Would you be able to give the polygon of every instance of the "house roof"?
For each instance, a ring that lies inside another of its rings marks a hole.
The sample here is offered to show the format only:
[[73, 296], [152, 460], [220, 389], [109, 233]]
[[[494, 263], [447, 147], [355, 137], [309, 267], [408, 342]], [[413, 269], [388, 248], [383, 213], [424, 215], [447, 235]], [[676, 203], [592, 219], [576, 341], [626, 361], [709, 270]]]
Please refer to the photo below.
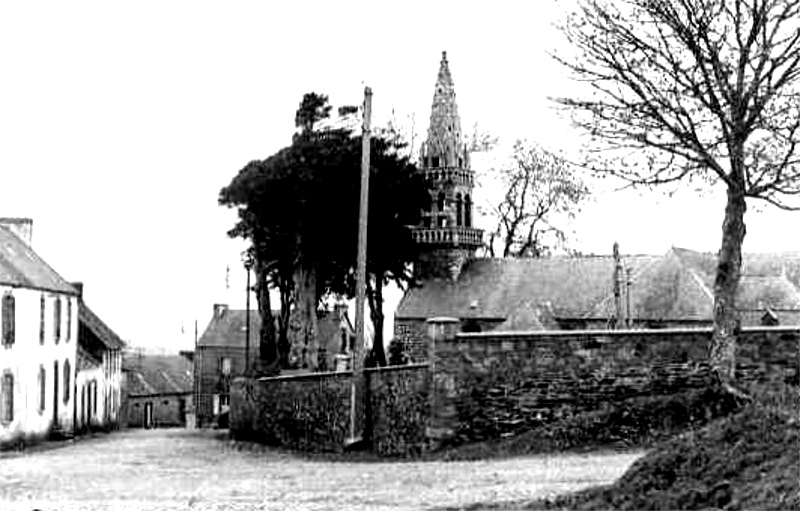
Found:
[[134, 396], [185, 393], [193, 392], [193, 365], [185, 357], [178, 355], [133, 355], [124, 357], [123, 368], [127, 373], [128, 394]]
[[[208, 325], [198, 340], [198, 347], [237, 347], [244, 348], [246, 344], [246, 310], [224, 308], [214, 314]], [[318, 316], [318, 335], [320, 339], [338, 339], [341, 326], [341, 321], [335, 312], [320, 312]], [[261, 319], [257, 310], [250, 310], [250, 342], [252, 347], [258, 344]], [[277, 321], [279, 311], [272, 311], [278, 328]], [[347, 321], [348, 328], [352, 330]]]
[[[505, 320], [518, 305], [526, 303], [534, 307], [544, 307], [557, 317], [582, 317], [593, 310], [598, 303], [614, 292], [612, 279], [614, 263], [612, 256], [558, 257], [538, 259], [476, 259], [468, 262], [455, 282], [444, 279], [427, 280], [419, 287], [413, 288], [406, 293], [398, 306], [396, 318], [426, 318], [436, 316], [450, 316], [462, 318], [488, 318]], [[656, 261], [658, 256], [624, 256], [625, 263], [635, 268], [645, 267]]]
[[14, 287], [20, 287], [77, 295], [77, 291], [42, 259], [33, 249], [7, 228], [0, 226], [0, 285], [6, 285]]
[[[421, 287], [410, 289], [399, 303], [396, 318], [417, 319], [439, 316], [492, 319], [506, 322], [501, 328], [536, 329], [544, 316], [536, 311], [564, 319], [611, 318], [615, 305], [613, 285], [614, 259], [609, 256], [559, 257], [540, 259], [477, 259], [466, 265], [457, 281], [426, 280]], [[631, 269], [630, 304], [631, 316], [636, 320], [709, 321], [713, 314], [713, 286], [716, 270], [716, 255], [674, 248], [661, 256], [622, 256], [623, 267]], [[800, 287], [792, 281], [792, 276], [800, 276], [800, 254], [757, 254], [744, 256], [743, 273], [736, 302], [741, 310], [765, 310], [768, 306], [774, 310], [800, 311]]]
[[[108, 349], [122, 349], [125, 345], [124, 341], [93, 312], [81, 299], [79, 302], [78, 317], [79, 315], [79, 322], [92, 332], [97, 339]], [[79, 335], [79, 342], [83, 341]]]

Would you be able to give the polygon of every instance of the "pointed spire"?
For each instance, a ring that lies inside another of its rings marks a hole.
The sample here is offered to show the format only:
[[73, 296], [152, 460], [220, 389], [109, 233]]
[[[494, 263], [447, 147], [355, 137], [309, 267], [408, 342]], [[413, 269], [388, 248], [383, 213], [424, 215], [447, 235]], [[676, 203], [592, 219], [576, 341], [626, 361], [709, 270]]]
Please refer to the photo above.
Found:
[[443, 52], [434, 92], [430, 121], [427, 138], [422, 150], [423, 158], [427, 156], [429, 160], [423, 160], [427, 166], [436, 167], [451, 167], [468, 168], [468, 160], [462, 138], [461, 124], [456, 99], [454, 84], [450, 70], [446, 51]]

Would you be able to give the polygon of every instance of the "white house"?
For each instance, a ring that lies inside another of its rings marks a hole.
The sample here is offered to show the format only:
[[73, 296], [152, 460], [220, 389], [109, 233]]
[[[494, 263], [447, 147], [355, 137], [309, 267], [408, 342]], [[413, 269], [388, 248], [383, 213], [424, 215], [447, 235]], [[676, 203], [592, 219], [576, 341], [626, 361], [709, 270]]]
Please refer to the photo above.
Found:
[[122, 365], [122, 350], [124, 343], [119, 336], [88, 307], [83, 298], [83, 283], [73, 281], [72, 286], [78, 291], [79, 319], [76, 388], [76, 430], [101, 429], [106, 430], [118, 428], [120, 420]]
[[0, 447], [31, 441], [54, 435], [71, 435], [74, 430], [75, 375], [78, 331], [78, 292], [31, 249], [32, 220], [17, 218], [0, 218], [0, 292], [2, 335], [0, 349]]

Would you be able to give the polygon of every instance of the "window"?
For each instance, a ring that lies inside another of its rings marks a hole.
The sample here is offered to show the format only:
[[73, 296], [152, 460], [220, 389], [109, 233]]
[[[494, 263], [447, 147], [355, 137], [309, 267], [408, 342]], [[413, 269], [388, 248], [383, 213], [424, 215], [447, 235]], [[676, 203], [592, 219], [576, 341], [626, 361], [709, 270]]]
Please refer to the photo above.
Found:
[[467, 227], [471, 227], [471, 223], [472, 205], [469, 194], [466, 194], [464, 200], [465, 204], [464, 211], [464, 225]]
[[41, 413], [45, 411], [46, 405], [46, 370], [44, 366], [40, 364], [38, 380], [39, 390], [39, 396], [38, 411]]
[[72, 300], [68, 297], [66, 302], [67, 304], [67, 315], [66, 338], [67, 343], [71, 338], [71, 329], [72, 307]]
[[4, 346], [12, 345], [15, 341], [15, 299], [13, 295], [9, 293], [3, 295], [2, 304], [2, 341]]
[[442, 212], [444, 211], [445, 201], [445, 195], [443, 192], [439, 192], [438, 196], [437, 197], [437, 208], [438, 212]]
[[56, 297], [54, 303], [54, 312], [53, 316], [54, 326], [53, 333], [54, 331], [54, 339], [56, 344], [60, 341], [61, 333], [61, 301], [59, 297]]
[[0, 421], [7, 423], [12, 422], [14, 417], [14, 378], [12, 374], [8, 372], [3, 374], [2, 381], [2, 387], [0, 395]]
[[93, 408], [92, 412], [96, 417], [97, 413], [97, 382], [93, 380], [91, 384], [92, 388], [92, 398], [93, 404], [92, 402]]
[[431, 159], [432, 165], [430, 165], [434, 168], [440, 167], [439, 166], [439, 157], [432, 157]]
[[68, 403], [70, 398], [71, 378], [71, 365], [68, 359], [63, 363], [63, 386], [64, 384], [63, 399], [64, 403]]
[[462, 225], [462, 212], [463, 208], [462, 201], [462, 197], [460, 193], [456, 195], [456, 209], [457, 207], [456, 216], [456, 225], [458, 226]]
[[231, 374], [231, 359], [227, 357], [221, 359], [220, 364], [220, 370], [222, 374], [227, 376]]
[[39, 327], [39, 339], [40, 345], [44, 345], [45, 339], [45, 317], [46, 299], [43, 293], [40, 297], [40, 304]]

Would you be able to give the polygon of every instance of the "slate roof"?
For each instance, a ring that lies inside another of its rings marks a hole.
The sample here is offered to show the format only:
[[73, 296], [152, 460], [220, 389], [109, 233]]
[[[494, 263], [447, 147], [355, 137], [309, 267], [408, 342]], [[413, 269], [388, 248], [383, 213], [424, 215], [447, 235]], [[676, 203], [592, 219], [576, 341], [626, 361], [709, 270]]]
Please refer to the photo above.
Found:
[[[505, 320], [513, 309], [523, 303], [549, 308], [556, 317], [582, 317], [591, 312], [598, 303], [613, 293], [612, 279], [614, 264], [612, 256], [590, 256], [577, 258], [569, 257], [558, 257], [539, 259], [475, 259], [466, 264], [456, 283], [445, 279], [426, 280], [422, 286], [409, 290], [402, 299], [395, 314], [396, 318], [427, 318], [435, 316], [449, 316], [463, 318], [481, 318]], [[624, 256], [625, 262], [635, 268], [643, 268], [658, 260], [658, 256]]]
[[[198, 347], [237, 347], [244, 348], [246, 344], [246, 310], [234, 309], [227, 309], [221, 314], [215, 314], [198, 340]], [[338, 342], [340, 331], [340, 321], [334, 312], [322, 312], [318, 317], [318, 335], [320, 339], [333, 339]], [[257, 310], [250, 310], [250, 339], [251, 347], [257, 346], [261, 324], [260, 316]], [[272, 311], [278, 328], [277, 319], [279, 311]]]
[[93, 312], [81, 299], [79, 302], [78, 317], [79, 315], [79, 323], [83, 325], [91, 331], [97, 339], [101, 341], [107, 349], [113, 350], [118, 349], [122, 349], [125, 345], [124, 341]]
[[[544, 312], [557, 318], [574, 319], [604, 319], [612, 316], [614, 309], [613, 280], [614, 262], [611, 256], [572, 257], [559, 257], [540, 259], [476, 259], [466, 266], [456, 282], [444, 280], [426, 280], [422, 285], [407, 292], [399, 304], [395, 317], [399, 319], [423, 319], [436, 316], [491, 319], [505, 322], [499, 329], [540, 329]], [[716, 255], [674, 248], [661, 256], [622, 256], [623, 266], [631, 269], [630, 305], [632, 318], [642, 321], [710, 321], [713, 313], [713, 284], [716, 271]], [[800, 284], [792, 280], [796, 275], [800, 281], [800, 253], [745, 255], [737, 302], [740, 310], [764, 310], [768, 307], [774, 310], [800, 311]]]
[[19, 287], [77, 295], [77, 290], [73, 287], [54, 270], [29, 246], [7, 228], [0, 226], [0, 284], [15, 287]]
[[129, 355], [124, 358], [123, 367], [127, 374], [127, 391], [129, 395], [134, 396], [191, 393], [193, 389], [193, 364], [184, 357], [179, 355]]

